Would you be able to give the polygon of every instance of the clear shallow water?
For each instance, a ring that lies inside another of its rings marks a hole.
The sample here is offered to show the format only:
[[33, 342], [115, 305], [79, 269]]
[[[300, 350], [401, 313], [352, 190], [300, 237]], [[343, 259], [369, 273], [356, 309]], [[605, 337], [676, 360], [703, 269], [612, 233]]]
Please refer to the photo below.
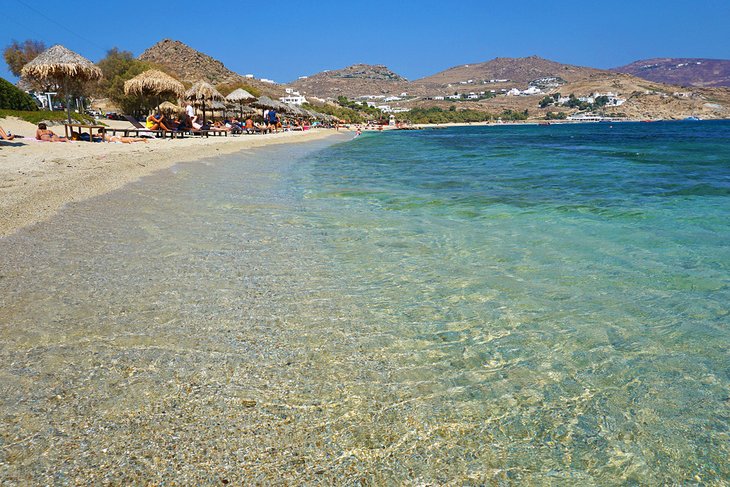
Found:
[[730, 329], [730, 124], [705, 122], [531, 127], [488, 127], [366, 135], [328, 148], [268, 149], [255, 159], [246, 156], [180, 167], [115, 194], [70, 208], [56, 220], [3, 241], [1, 336], [3, 442], [0, 473], [7, 479], [78, 479], [102, 467], [99, 477], [114, 481], [178, 477], [199, 482], [233, 481], [383, 484], [387, 482], [613, 484], [724, 484], [730, 477]]

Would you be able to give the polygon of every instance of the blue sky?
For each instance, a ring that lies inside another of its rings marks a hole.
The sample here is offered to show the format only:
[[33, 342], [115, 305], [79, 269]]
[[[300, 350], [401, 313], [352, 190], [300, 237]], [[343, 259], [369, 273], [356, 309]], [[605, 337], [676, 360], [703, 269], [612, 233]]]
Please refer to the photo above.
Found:
[[[5, 47], [13, 40], [38, 39], [49, 45], [60, 43], [96, 62], [113, 46], [138, 54], [162, 38], [174, 38], [218, 59], [234, 71], [284, 82], [327, 69], [338, 69], [354, 63], [383, 64], [411, 80], [460, 64], [481, 62], [497, 57], [517, 57], [535, 55], [566, 63], [607, 68], [650, 57], [698, 57], [730, 59], [730, 0], [679, 0], [587, 1], [569, 0], [505, 2], [461, 0], [457, 5], [442, 1], [383, 1], [341, 2], [328, 0], [249, 2], [235, 1], [179, 0], [159, 2], [94, 2], [70, 0], [54, 4], [54, 9], [42, 8], [35, 0], [2, 0], [0, 19], [0, 46]], [[4, 62], [0, 63], [0, 77], [13, 80]], [[67, 13], [58, 13], [63, 5]]]

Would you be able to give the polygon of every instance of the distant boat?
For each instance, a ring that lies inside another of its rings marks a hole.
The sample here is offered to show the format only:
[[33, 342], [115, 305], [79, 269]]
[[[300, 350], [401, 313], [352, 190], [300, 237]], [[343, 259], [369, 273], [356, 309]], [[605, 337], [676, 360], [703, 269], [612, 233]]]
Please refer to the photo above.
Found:
[[689, 116], [685, 118], [684, 117], [683, 121], [700, 121], [701, 119], [697, 117], [693, 116]]
[[541, 126], [547, 126], [551, 125], [550, 122], [539, 122], [538, 125]]

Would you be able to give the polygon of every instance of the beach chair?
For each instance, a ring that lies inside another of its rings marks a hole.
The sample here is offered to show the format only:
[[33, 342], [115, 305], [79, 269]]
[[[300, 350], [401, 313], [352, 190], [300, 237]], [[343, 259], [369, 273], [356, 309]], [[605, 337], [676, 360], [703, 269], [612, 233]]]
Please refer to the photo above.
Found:
[[[170, 130], [153, 130], [149, 129], [143, 124], [137, 120], [133, 117], [128, 115], [124, 115], [124, 119], [131, 123], [135, 128], [135, 130], [138, 136], [144, 136], [144, 134], [151, 134], [165, 138], [169, 136], [172, 138], [178, 137], [182, 138], [184, 133]], [[125, 130], [129, 133], [132, 130]]]

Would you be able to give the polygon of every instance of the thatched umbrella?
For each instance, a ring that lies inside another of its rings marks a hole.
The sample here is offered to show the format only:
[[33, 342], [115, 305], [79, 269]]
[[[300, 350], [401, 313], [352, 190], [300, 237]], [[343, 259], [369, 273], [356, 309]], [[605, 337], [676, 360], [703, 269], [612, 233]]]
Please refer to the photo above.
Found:
[[281, 102], [274, 100], [267, 96], [261, 96], [255, 101], [250, 105], [262, 109], [272, 109], [279, 110], [283, 104]]
[[68, 123], [71, 123], [71, 118], [69, 84], [72, 80], [84, 82], [102, 79], [102, 71], [90, 61], [60, 45], [54, 45], [39, 55], [23, 67], [21, 73], [23, 77], [35, 79], [41, 82], [52, 82], [62, 87], [65, 93], [68, 116]]
[[220, 111], [222, 112], [224, 117], [225, 117], [225, 112], [226, 112], [228, 108], [226, 104], [220, 101], [215, 101], [211, 102], [210, 108], [213, 113], [216, 111]]
[[157, 100], [158, 109], [160, 108], [159, 103], [160, 97], [169, 96], [182, 97], [184, 93], [184, 85], [169, 75], [159, 70], [150, 69], [125, 82], [124, 85], [124, 91], [126, 95], [133, 94], [138, 95], [143, 97], [148, 96], [154, 96]]
[[253, 95], [244, 89], [238, 88], [225, 97], [226, 101], [233, 103], [238, 103], [240, 110], [241, 116], [243, 116], [244, 111], [243, 109], [244, 103], [257, 99]]
[[159, 110], [166, 113], [180, 113], [184, 112], [184, 108], [168, 101], [165, 101], [158, 106]]
[[207, 82], [201, 80], [195, 83], [190, 89], [185, 92], [185, 99], [201, 103], [203, 112], [203, 123], [204, 125], [206, 120], [205, 115], [205, 101], [218, 101], [223, 100], [223, 96], [217, 89]]

